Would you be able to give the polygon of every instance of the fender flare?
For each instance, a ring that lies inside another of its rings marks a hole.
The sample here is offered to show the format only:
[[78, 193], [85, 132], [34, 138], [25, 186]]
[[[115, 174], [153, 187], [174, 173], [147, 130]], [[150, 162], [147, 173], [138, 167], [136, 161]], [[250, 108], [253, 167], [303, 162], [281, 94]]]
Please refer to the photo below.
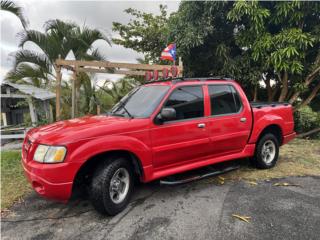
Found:
[[111, 135], [105, 137], [93, 139], [86, 142], [74, 150], [69, 157], [70, 159], [74, 159], [73, 162], [78, 163], [80, 167], [90, 159], [97, 155], [107, 152], [114, 151], [126, 151], [131, 153], [135, 155], [139, 159], [137, 159], [140, 163], [142, 167], [152, 165], [152, 156], [151, 149], [146, 145], [140, 141], [138, 139], [126, 136], [109, 136]]
[[278, 126], [281, 130], [283, 133], [284, 125], [284, 120], [280, 116], [271, 114], [267, 114], [256, 122], [254, 122], [254, 127], [250, 138], [249, 143], [256, 143], [258, 140], [262, 132], [269, 126], [274, 125]]

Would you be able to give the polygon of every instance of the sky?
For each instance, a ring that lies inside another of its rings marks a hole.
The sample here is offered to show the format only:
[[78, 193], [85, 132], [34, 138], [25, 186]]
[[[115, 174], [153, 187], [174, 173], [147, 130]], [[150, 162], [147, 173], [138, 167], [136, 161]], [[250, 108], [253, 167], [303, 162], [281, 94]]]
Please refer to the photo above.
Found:
[[[88, 1], [77, 1], [45, 0], [16, 0], [15, 3], [23, 8], [24, 14], [29, 22], [28, 28], [36, 30], [43, 31], [43, 26], [46, 21], [50, 19], [70, 20], [80, 25], [84, 24], [90, 27], [98, 29], [102, 31], [108, 36], [116, 36], [116, 32], [112, 32], [112, 22], [117, 22], [126, 23], [130, 20], [130, 16], [123, 11], [129, 7], [143, 11], [157, 14], [159, 11], [159, 5], [163, 4], [168, 6], [168, 13], [173, 12], [178, 10], [179, 5], [179, 1]], [[0, 45], [1, 53], [0, 76], [0, 82], [3, 81], [4, 76], [13, 67], [13, 59], [10, 54], [18, 50], [19, 37], [18, 35], [23, 29], [19, 19], [12, 14], [1, 10], [0, 21], [1, 26]], [[111, 47], [102, 41], [98, 41], [93, 45], [99, 48], [100, 52], [110, 61], [121, 62], [136, 62], [136, 58], [143, 56], [130, 49], [127, 49], [121, 46], [113, 44]], [[107, 78], [114, 80], [118, 79], [122, 76], [104, 74], [97, 77], [101, 80]], [[26, 43], [24, 48], [32, 50], [38, 50], [37, 47], [30, 43]]]

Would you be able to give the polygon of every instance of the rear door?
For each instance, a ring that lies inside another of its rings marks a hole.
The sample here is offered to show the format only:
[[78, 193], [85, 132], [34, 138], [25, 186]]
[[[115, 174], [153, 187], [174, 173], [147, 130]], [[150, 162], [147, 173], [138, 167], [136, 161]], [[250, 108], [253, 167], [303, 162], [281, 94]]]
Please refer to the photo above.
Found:
[[176, 111], [176, 119], [165, 122], [160, 125], [154, 125], [150, 130], [151, 135], [155, 169], [156, 168], [164, 168], [175, 165], [179, 165], [186, 161], [195, 161], [195, 160], [205, 156], [209, 153], [209, 141], [207, 127], [207, 118], [205, 118], [205, 108], [203, 86], [201, 85], [194, 86], [184, 86], [178, 87], [172, 92], [162, 107], [173, 107]]
[[211, 143], [211, 155], [216, 156], [225, 155], [242, 151], [246, 145], [250, 134], [252, 122], [251, 110], [244, 107], [239, 94], [233, 85], [229, 84], [213, 84], [208, 86], [208, 93], [210, 97], [210, 107], [211, 111], [208, 124], [209, 136]]

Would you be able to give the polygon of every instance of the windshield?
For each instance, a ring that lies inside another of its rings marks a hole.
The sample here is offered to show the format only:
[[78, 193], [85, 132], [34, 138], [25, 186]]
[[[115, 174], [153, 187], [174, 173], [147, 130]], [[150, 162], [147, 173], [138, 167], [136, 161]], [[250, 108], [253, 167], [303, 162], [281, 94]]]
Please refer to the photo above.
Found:
[[155, 85], [148, 85], [150, 86], [144, 85], [146, 86], [141, 86], [134, 89], [120, 100], [112, 109], [110, 113], [111, 115], [124, 116], [139, 118], [146, 118], [150, 116], [163, 98], [169, 89], [169, 86]]

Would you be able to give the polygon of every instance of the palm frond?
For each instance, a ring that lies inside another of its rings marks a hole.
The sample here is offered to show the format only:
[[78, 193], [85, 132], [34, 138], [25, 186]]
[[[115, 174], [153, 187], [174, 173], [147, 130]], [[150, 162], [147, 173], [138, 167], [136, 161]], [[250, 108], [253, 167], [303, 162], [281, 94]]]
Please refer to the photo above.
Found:
[[100, 53], [98, 49], [94, 49], [91, 53], [85, 53], [81, 58], [85, 59], [83, 60], [94, 61], [106, 61], [107, 59]]
[[15, 61], [15, 69], [19, 64], [24, 63], [31, 63], [36, 65], [42, 68], [44, 72], [50, 73], [51, 64], [50, 61], [45, 54], [37, 53], [33, 51], [23, 49], [14, 53]]
[[111, 47], [111, 42], [109, 38], [104, 34], [100, 31], [96, 29], [89, 29], [88, 27], [84, 26], [82, 30], [81, 29], [80, 39], [84, 42], [89, 46], [91, 46], [95, 41], [99, 40], [103, 40], [106, 41]]
[[67, 34], [68, 32], [69, 31], [78, 26], [73, 22], [70, 21], [66, 22], [63, 21], [58, 19], [52, 19], [45, 22], [44, 27], [45, 32], [53, 31], [57, 31], [61, 33]]
[[20, 20], [24, 28], [26, 29], [28, 25], [28, 21], [25, 17], [23, 13], [22, 8], [18, 6], [13, 2], [8, 0], [1, 0], [1, 10], [7, 11], [12, 13], [17, 16]]
[[26, 30], [28, 31], [23, 31], [19, 33], [18, 32], [19, 42], [19, 47], [23, 47], [23, 46], [26, 42], [30, 41], [34, 43], [39, 46], [42, 50], [46, 49], [47, 47], [46, 35], [45, 34], [35, 30]]
[[37, 87], [43, 87], [41, 86], [46, 85], [49, 80], [47, 76], [42, 70], [41, 68], [29, 65], [29, 64], [22, 63], [14, 69], [8, 72], [6, 76], [5, 75], [5, 79], [10, 81], [13, 82], [20, 83], [31, 84]]

